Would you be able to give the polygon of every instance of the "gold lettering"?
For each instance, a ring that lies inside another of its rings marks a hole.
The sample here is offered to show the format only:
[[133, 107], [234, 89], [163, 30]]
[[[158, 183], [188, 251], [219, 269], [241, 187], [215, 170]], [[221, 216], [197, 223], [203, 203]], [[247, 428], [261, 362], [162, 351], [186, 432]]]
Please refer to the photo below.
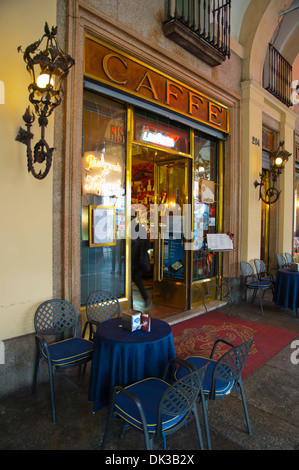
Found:
[[194, 108], [199, 109], [199, 103], [194, 101], [194, 97], [195, 98], [201, 102], [203, 105], [203, 101], [202, 98], [198, 95], [194, 93], [189, 91], [189, 114], [193, 115], [193, 107], [196, 107]]
[[[152, 80], [148, 71], [143, 75], [143, 76], [135, 90], [138, 93], [140, 88], [145, 88], [151, 91], [155, 100], [158, 100], [158, 97], [153, 84]], [[147, 78], [149, 85], [149, 86], [144, 84], [144, 82]]]
[[110, 163], [106, 163], [104, 159], [104, 156], [102, 155], [101, 159], [99, 159], [93, 155], [91, 154], [90, 154], [86, 156], [86, 170], [91, 170], [95, 168], [102, 168], [107, 174], [111, 171], [118, 172], [122, 172], [121, 167], [119, 163], [115, 164]]
[[177, 85], [173, 83], [169, 82], [170, 81], [166, 79], [166, 102], [165, 102], [168, 106], [170, 103], [170, 97], [173, 96], [177, 101], [178, 97], [178, 94], [173, 91], [170, 90], [170, 86], [172, 86], [176, 88], [183, 94], [183, 92], [182, 87], [180, 87]]
[[218, 117], [217, 111], [212, 111], [212, 107], [215, 107], [221, 114], [222, 112], [222, 108], [211, 102], [209, 102], [209, 122], [211, 122], [218, 126], [221, 126], [221, 122], [217, 122], [211, 118], [215, 117], [213, 118], [217, 119]]
[[127, 65], [125, 61], [122, 58], [115, 54], [111, 53], [109, 54], [108, 54], [103, 57], [102, 64], [103, 70], [107, 77], [113, 82], [120, 85], [126, 85], [127, 81], [128, 80], [119, 81], [113, 78], [109, 71], [108, 66], [108, 61], [113, 57], [119, 60], [124, 66], [127, 70]]

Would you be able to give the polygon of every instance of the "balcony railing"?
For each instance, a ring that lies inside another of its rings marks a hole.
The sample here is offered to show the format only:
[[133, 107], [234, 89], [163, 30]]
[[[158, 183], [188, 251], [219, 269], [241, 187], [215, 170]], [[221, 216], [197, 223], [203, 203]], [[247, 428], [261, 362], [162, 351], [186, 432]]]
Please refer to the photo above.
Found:
[[273, 45], [269, 44], [268, 50], [265, 62], [264, 69], [263, 86], [272, 94], [287, 106], [292, 106], [291, 97], [292, 71], [292, 67], [282, 55], [277, 51]]
[[[204, 48], [206, 52], [216, 50], [218, 55], [220, 54], [219, 64], [227, 57], [230, 57], [230, 28], [231, 6], [231, 0], [227, 1], [223, 0], [167, 0], [167, 19], [164, 23], [164, 34], [169, 37], [168, 31], [174, 28], [173, 24], [179, 26], [180, 34], [186, 40], [188, 33], [193, 40], [197, 39], [205, 44]], [[180, 44], [177, 35], [175, 40], [172, 35], [171, 39]], [[194, 51], [188, 46], [185, 48], [194, 53]], [[181, 41], [182, 48], [185, 41]], [[211, 63], [210, 65], [220, 65]], [[185, 28], [182, 31], [181, 27]]]

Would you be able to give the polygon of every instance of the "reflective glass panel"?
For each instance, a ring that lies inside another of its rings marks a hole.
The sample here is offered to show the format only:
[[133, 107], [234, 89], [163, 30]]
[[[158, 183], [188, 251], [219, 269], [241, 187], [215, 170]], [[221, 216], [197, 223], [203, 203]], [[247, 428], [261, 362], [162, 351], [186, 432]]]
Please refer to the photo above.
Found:
[[81, 304], [84, 305], [89, 294], [96, 290], [108, 290], [119, 298], [125, 296], [125, 218], [126, 214], [125, 169], [126, 147], [125, 137], [126, 117], [126, 108], [119, 103], [89, 92], [84, 92], [83, 116], [82, 153], [82, 196], [81, 219]]

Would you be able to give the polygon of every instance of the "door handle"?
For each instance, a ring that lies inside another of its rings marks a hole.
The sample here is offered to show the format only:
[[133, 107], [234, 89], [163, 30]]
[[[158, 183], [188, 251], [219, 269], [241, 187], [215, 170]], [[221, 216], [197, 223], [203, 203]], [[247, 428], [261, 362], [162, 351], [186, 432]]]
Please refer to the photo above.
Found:
[[162, 281], [163, 280], [164, 262], [164, 236], [159, 231], [158, 240], [158, 281]]

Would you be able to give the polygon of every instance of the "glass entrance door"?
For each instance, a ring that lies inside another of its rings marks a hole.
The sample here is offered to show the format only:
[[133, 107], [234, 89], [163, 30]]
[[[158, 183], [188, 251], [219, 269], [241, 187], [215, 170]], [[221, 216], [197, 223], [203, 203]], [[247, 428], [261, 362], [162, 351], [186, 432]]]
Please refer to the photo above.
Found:
[[[190, 184], [192, 169], [192, 159], [173, 152], [156, 148], [142, 146], [135, 144], [132, 147], [132, 183], [131, 200], [133, 212], [132, 216], [147, 229], [147, 234], [151, 244], [150, 254], [152, 270], [143, 279], [143, 283], [152, 301], [154, 307], [160, 306], [182, 310], [189, 308], [188, 286], [190, 285], [190, 254], [186, 249], [185, 241], [188, 236], [187, 228], [191, 228], [191, 209], [188, 205], [188, 201], [192, 201]], [[133, 285], [133, 297], [135, 309], [143, 306], [138, 301], [138, 290]]]
[[188, 165], [188, 159], [184, 158], [177, 158], [170, 161], [156, 164], [155, 172], [156, 188], [156, 203], [151, 217], [154, 236], [154, 271], [153, 304], [164, 305], [184, 309], [189, 308], [188, 281], [189, 264], [190, 260], [186, 248], [186, 242], [188, 238], [188, 230], [191, 226], [191, 209], [188, 205], [189, 196]]

